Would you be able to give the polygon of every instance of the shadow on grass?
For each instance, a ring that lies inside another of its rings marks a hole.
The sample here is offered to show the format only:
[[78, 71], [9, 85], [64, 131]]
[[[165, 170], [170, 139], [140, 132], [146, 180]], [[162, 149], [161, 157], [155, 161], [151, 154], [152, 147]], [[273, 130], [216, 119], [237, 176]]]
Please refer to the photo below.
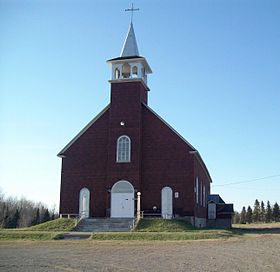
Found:
[[280, 227], [270, 228], [265, 227], [263, 228], [246, 228], [234, 227], [229, 231], [232, 231], [232, 233], [237, 235], [252, 234], [280, 234]]

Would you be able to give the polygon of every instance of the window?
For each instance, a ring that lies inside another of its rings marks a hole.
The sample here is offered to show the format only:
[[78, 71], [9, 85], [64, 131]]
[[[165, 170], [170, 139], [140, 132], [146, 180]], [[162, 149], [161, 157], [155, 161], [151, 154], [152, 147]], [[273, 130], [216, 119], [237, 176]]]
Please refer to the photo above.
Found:
[[122, 69], [122, 74], [123, 78], [130, 78], [130, 65], [128, 63], [124, 63], [126, 64], [123, 64]]
[[115, 70], [115, 78], [118, 79], [120, 78], [120, 71], [117, 67]]
[[138, 70], [137, 66], [134, 66], [132, 69], [132, 76], [133, 78], [137, 78], [138, 76]]
[[203, 207], [206, 207], [206, 198], [205, 185], [203, 187]]
[[202, 189], [203, 191], [202, 186], [202, 181], [201, 179], [200, 186], [200, 204], [202, 207], [203, 203], [202, 204], [203, 200], [203, 196], [202, 193], [203, 195]]
[[128, 136], [124, 135], [122, 136], [120, 136], [117, 141], [117, 156], [116, 161], [119, 162], [130, 162], [131, 144], [130, 138]]
[[198, 177], [196, 177], [196, 202], [198, 205], [199, 201], [199, 188], [198, 181]]

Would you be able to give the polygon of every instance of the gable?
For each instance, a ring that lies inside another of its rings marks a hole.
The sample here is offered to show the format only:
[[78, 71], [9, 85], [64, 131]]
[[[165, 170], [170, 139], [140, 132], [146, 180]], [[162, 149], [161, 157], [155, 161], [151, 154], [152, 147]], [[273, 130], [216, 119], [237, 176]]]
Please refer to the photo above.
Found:
[[110, 107], [110, 105], [107, 105], [102, 111], [87, 124], [72, 140], [56, 155], [59, 157], [63, 157], [65, 152], [85, 133], [95, 122], [105, 114]]

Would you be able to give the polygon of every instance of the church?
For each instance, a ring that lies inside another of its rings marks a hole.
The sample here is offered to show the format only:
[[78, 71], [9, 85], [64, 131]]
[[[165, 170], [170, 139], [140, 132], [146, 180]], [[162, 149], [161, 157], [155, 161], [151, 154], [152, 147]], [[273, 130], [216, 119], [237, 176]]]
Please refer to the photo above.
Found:
[[80, 133], [61, 150], [58, 155], [62, 160], [60, 202], [60, 214], [78, 214], [83, 218], [93, 217], [104, 218], [134, 218], [136, 214], [137, 199], [141, 198], [141, 213], [145, 216], [160, 216], [167, 219], [172, 218], [184, 218], [196, 226], [204, 228], [207, 224], [208, 211], [207, 207], [210, 194], [211, 177], [204, 162], [197, 150], [171, 126], [149, 107], [148, 102], [149, 89], [148, 84], [148, 75], [153, 72], [147, 60], [139, 54], [137, 43], [133, 26], [131, 22], [120, 56], [107, 61], [111, 68], [110, 91], [110, 103], [80, 131]]

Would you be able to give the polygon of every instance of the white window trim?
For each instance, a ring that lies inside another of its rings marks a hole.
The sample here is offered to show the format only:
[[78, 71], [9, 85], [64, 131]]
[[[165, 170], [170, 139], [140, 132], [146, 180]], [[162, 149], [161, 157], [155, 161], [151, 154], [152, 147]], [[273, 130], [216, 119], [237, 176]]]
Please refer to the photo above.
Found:
[[[119, 163], [127, 163], [131, 161], [131, 140], [129, 136], [125, 135], [121, 135], [117, 140], [117, 144], [116, 157], [116, 162]], [[128, 156], [127, 160], [121, 160], [119, 157], [119, 142], [121, 138], [124, 138], [124, 136], [127, 140], [128, 138]]]

